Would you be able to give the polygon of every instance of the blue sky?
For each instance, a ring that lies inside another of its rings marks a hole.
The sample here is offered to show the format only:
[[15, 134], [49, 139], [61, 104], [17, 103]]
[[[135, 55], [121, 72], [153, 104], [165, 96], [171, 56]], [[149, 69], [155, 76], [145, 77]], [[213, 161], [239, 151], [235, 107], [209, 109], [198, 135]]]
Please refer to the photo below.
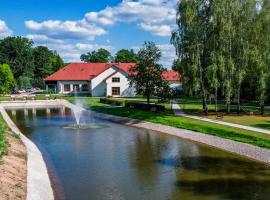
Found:
[[175, 56], [174, 48], [170, 44], [170, 33], [175, 27], [175, 20], [177, 0], [0, 0], [0, 39], [12, 35], [18, 35], [27, 37], [33, 40], [36, 45], [46, 45], [51, 49], [55, 50], [68, 62], [79, 61], [79, 54], [95, 50], [99, 48], [105, 48], [109, 50], [114, 54], [118, 50], [124, 48], [128, 49], [132, 48], [136, 50], [141, 47], [144, 41], [153, 41], [159, 46], [162, 51], [163, 55], [161, 63], [169, 69]]

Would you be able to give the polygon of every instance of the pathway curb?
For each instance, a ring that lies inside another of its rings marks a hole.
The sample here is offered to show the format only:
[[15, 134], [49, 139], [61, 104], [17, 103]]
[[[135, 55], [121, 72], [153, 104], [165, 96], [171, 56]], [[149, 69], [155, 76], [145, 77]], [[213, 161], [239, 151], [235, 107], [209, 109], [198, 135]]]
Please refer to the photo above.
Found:
[[248, 158], [254, 160], [270, 165], [270, 149], [263, 148], [252, 145], [231, 140], [201, 133], [173, 127], [149, 122], [117, 116], [101, 113], [93, 112], [95, 117], [117, 123], [119, 123], [133, 127], [142, 128], [159, 132], [179, 137], [185, 139], [204, 144], [208, 145], [215, 148], [223, 150], [243, 156]]
[[4, 108], [3, 105], [0, 105], [0, 114], [1, 112], [3, 118], [12, 131], [14, 133], [18, 135], [20, 135], [19, 136], [26, 147], [27, 151], [27, 200], [53, 200], [54, 198], [53, 190], [51, 184], [48, 173], [46, 165], [44, 161], [41, 153], [35, 144], [25, 136], [24, 136], [14, 123], [10, 118]]
[[252, 131], [265, 134], [270, 134], [270, 130], [266, 130], [264, 129], [247, 126], [233, 123], [216, 120], [206, 118], [202, 117], [185, 114], [182, 111], [179, 105], [174, 101], [172, 101], [172, 109], [174, 112], [176, 116], [184, 117], [198, 120], [213, 123], [223, 125], [236, 128], [242, 129], [250, 131]]

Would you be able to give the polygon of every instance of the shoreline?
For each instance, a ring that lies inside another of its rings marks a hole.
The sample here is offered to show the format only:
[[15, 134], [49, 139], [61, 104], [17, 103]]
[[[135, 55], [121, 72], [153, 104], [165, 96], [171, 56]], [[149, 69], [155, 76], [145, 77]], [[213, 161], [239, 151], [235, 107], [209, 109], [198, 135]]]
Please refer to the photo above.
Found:
[[265, 164], [270, 165], [270, 149], [259, 147], [249, 144], [235, 141], [206, 134], [188, 130], [155, 123], [134, 119], [101, 113], [90, 111], [94, 113], [95, 117], [117, 123], [120, 123], [124, 125], [151, 130], [178, 137], [184, 139], [194, 142], [200, 143], [215, 148], [232, 153], [245, 157], [245, 158], [264, 163]]
[[[7, 124], [7, 125], [11, 130], [14, 134], [18, 135], [24, 144], [27, 150], [27, 195], [26, 199], [29, 200], [52, 200], [54, 199], [54, 195], [53, 191], [49, 177], [47, 168], [45, 162], [41, 153], [35, 144], [30, 140], [22, 133], [21, 132], [10, 118], [7, 113], [5, 109], [5, 104], [0, 104], [0, 112], [4, 120]], [[24, 102], [24, 104], [30, 104], [25, 102]]]
[[19, 135], [27, 149], [28, 163], [27, 184], [27, 200], [51, 200], [55, 198], [48, 172], [44, 159], [40, 151], [33, 142], [23, 135], [7, 114], [5, 108], [12, 108], [17, 109], [32, 108], [61, 107], [67, 107], [71, 109], [79, 108], [92, 113], [95, 117], [124, 125], [147, 129], [174, 136], [195, 142], [207, 145], [211, 147], [236, 154], [244, 157], [248, 159], [264, 163], [265, 164], [270, 165], [270, 149], [263, 148], [252, 145], [218, 137], [206, 134], [173, 127], [165, 125], [134, 119], [101, 113], [84, 109], [69, 102], [61, 99], [61, 100], [38, 101], [6, 102], [0, 104], [0, 111], [7, 124], [15, 134]]

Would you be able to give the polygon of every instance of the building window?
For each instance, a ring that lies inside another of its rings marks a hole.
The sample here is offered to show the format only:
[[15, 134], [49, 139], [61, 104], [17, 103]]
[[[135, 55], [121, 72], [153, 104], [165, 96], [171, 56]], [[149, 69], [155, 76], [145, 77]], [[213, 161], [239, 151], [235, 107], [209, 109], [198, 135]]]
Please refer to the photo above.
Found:
[[65, 84], [64, 87], [64, 92], [70, 92], [71, 89], [70, 84]]
[[119, 96], [120, 94], [120, 87], [112, 87], [112, 95], [115, 96]]
[[120, 78], [118, 77], [113, 77], [112, 80], [112, 82], [120, 82]]
[[89, 88], [87, 84], [83, 84], [85, 85], [82, 85], [82, 91], [85, 92], [89, 91]]
[[78, 84], [74, 84], [73, 87], [73, 91], [76, 92], [80, 92], [80, 86]]

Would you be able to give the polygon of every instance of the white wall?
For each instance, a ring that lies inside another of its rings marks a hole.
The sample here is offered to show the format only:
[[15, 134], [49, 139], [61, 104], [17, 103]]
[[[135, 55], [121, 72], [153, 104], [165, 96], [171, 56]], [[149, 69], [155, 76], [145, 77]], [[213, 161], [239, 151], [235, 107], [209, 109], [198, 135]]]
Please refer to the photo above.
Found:
[[107, 87], [105, 79], [115, 72], [116, 70], [116, 68], [115, 67], [111, 67], [100, 74], [96, 77], [91, 80], [91, 84], [92, 96], [97, 97], [107, 96], [106, 91], [107, 93]]
[[[57, 84], [57, 86], [59, 93], [64, 94], [72, 93], [74, 92], [73, 89], [73, 85], [78, 85], [80, 86], [80, 90], [81, 92], [79, 93], [86, 93], [84, 94], [88, 93], [90, 94], [91, 92], [90, 91], [91, 85], [89, 81], [58, 81]], [[64, 90], [64, 86], [65, 84], [69, 84], [70, 86], [70, 90], [69, 92], [65, 92]], [[83, 84], [87, 84], [89, 89], [88, 90], [88, 91], [83, 92], [82, 89], [82, 85], [85, 85]]]
[[180, 81], [169, 81], [169, 84], [172, 89], [178, 90], [182, 90], [182, 85]]
[[[121, 71], [118, 71], [117, 73], [110, 77], [106, 80], [107, 88], [107, 96], [112, 96], [112, 87], [120, 87], [120, 96], [123, 97], [131, 97], [136, 95], [135, 90], [134, 88], [129, 86], [129, 80], [128, 76], [125, 72]], [[120, 82], [112, 82], [112, 78], [120, 78]]]

